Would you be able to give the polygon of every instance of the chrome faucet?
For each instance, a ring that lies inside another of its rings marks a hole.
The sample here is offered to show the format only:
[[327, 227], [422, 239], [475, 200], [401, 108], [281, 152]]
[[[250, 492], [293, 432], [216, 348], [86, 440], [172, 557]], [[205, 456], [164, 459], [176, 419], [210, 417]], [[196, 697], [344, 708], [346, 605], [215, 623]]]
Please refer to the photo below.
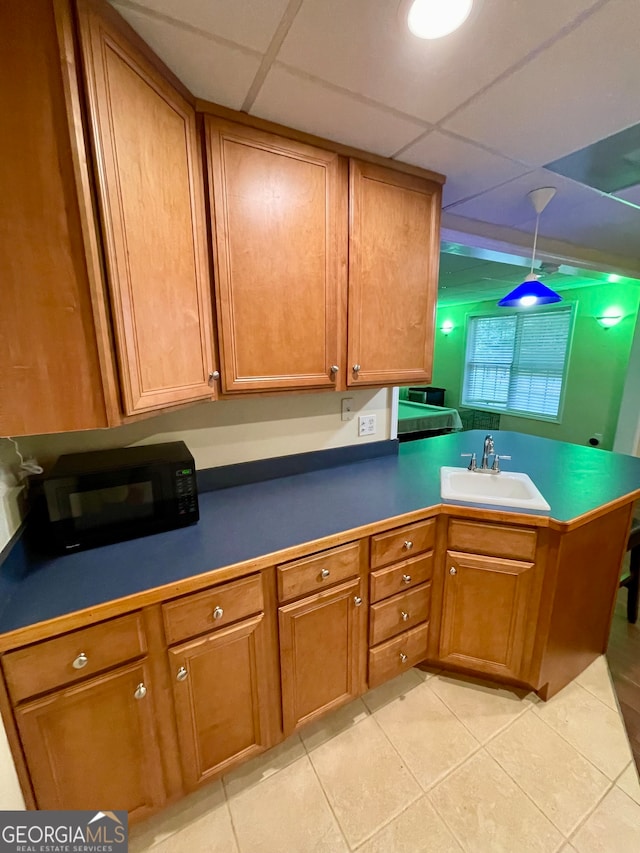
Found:
[[[494, 441], [492, 435], [487, 435], [484, 440], [482, 457], [480, 465], [477, 464], [475, 453], [467, 453], [461, 454], [461, 457], [470, 457], [470, 462], [468, 466], [468, 470], [484, 473], [496, 474], [500, 473], [499, 459], [511, 459], [511, 455], [498, 455], [495, 451]], [[493, 462], [491, 466], [489, 464], [489, 457], [493, 455]]]

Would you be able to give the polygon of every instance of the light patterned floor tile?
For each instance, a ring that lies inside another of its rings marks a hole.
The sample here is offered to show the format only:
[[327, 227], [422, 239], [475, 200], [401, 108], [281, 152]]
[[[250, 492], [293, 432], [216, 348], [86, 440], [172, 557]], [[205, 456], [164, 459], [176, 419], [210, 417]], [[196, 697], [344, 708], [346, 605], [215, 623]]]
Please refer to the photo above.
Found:
[[[190, 850], [199, 849], [219, 853], [234, 853], [237, 849], [233, 835], [230, 818], [221, 781], [215, 781], [171, 806], [156, 816], [131, 829], [129, 843], [131, 853], [152, 850], [156, 853], [169, 853], [174, 850], [183, 849], [187, 850], [189, 844], [194, 844]], [[210, 846], [201, 846], [201, 841], [205, 843], [211, 834]]]
[[360, 847], [358, 847], [358, 853], [455, 853], [462, 850], [429, 801], [427, 794], [422, 797]]
[[624, 792], [636, 802], [640, 805], [640, 783], [637, 770], [634, 762], [631, 762], [630, 764], [618, 779], [617, 784]]
[[241, 853], [347, 853], [348, 848], [332, 813], [309, 761], [305, 756], [269, 778], [237, 795], [228, 801]]
[[614, 786], [571, 840], [578, 853], [637, 853], [640, 849], [640, 806], [630, 798], [621, 790]]
[[281, 743], [224, 776], [223, 781], [228, 797], [231, 797], [268, 778], [305, 755], [305, 750], [298, 734], [294, 734]]
[[375, 712], [374, 716], [391, 742], [425, 790], [462, 762], [475, 750], [479, 748], [479, 743], [467, 730], [448, 707], [430, 690], [428, 682]]
[[374, 718], [369, 717], [311, 752], [309, 756], [340, 825], [350, 845], [354, 846], [366, 839], [420, 796], [421, 790], [404, 765], [401, 759], [386, 739]]
[[306, 749], [310, 751], [338, 734], [368, 717], [370, 713], [360, 698], [324, 717], [301, 730], [300, 735]]
[[487, 745], [486, 750], [516, 782], [563, 834], [568, 836], [595, 806], [610, 786], [610, 781], [575, 749], [534, 714], [525, 714]]
[[403, 696], [426, 681], [430, 674], [423, 671], [412, 668], [401, 675], [369, 691], [362, 697], [363, 701], [371, 713]]
[[429, 687], [455, 714], [480, 742], [484, 743], [530, 708], [532, 704], [526, 692], [511, 690], [474, 679], [441, 674], [429, 681]]
[[600, 656], [582, 673], [577, 677], [576, 681], [605, 704], [617, 712], [618, 705], [605, 656]]
[[429, 795], [438, 812], [468, 853], [553, 853], [563, 845], [563, 836], [488, 754], [483, 749], [438, 785]]
[[623, 722], [619, 713], [606, 706], [582, 686], [573, 682], [547, 702], [534, 706], [534, 712], [539, 716], [612, 780], [616, 778], [628, 764], [632, 757]]

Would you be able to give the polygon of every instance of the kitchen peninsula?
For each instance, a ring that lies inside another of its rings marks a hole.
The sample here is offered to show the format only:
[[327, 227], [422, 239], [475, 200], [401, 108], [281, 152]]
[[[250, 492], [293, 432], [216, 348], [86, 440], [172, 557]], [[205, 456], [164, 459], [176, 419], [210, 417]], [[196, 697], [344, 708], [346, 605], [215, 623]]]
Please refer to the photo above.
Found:
[[[383, 455], [347, 464], [201, 493], [199, 525], [55, 559], [36, 558], [21, 540], [0, 569], [0, 649], [3, 673], [2, 710], [27, 804], [41, 808], [80, 807], [103, 796], [138, 820], [358, 695], [421, 661], [536, 690], [543, 700], [556, 693], [605, 649], [634, 500], [640, 496], [640, 459], [509, 432], [495, 433], [496, 452], [513, 457], [504, 467], [528, 473], [551, 506], [550, 515], [441, 504], [439, 470], [442, 465], [461, 465], [460, 453], [480, 451], [485, 434], [474, 430], [381, 449]], [[97, 745], [90, 734], [68, 737], [102, 716], [108, 729]], [[82, 770], [86, 755], [105, 769], [88, 786]], [[110, 768], [131, 767], [126, 784]]]

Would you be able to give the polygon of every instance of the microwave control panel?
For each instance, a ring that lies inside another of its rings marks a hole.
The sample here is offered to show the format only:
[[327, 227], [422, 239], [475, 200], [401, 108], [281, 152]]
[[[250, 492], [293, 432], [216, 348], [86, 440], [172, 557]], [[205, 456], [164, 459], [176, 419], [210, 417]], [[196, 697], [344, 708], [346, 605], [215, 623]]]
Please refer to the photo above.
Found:
[[176, 492], [178, 507], [178, 514], [181, 516], [197, 514], [198, 510], [196, 480], [194, 468], [181, 468], [176, 471]]

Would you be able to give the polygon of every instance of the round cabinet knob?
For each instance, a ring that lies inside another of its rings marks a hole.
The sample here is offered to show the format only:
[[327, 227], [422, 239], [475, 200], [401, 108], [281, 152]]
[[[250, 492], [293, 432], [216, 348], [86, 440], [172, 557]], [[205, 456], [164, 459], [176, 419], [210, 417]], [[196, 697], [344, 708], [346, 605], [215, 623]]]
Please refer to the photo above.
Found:
[[358, 596], [354, 596], [354, 602], [355, 606], [361, 606], [362, 602], [362, 597]]
[[401, 611], [401, 617], [402, 621], [406, 621], [409, 619], [409, 615], [408, 612], [404, 611]]
[[217, 605], [213, 611], [213, 618], [214, 620], [218, 620], [222, 618], [224, 612], [222, 607], [218, 606]]
[[403, 547], [404, 550], [411, 550], [413, 547], [413, 542], [410, 540], [405, 540]]
[[406, 584], [410, 584], [412, 579], [411, 575], [407, 574], [403, 574], [402, 577], [402, 581]]
[[178, 681], [183, 681], [187, 678], [188, 674], [188, 673], [187, 669], [183, 666], [181, 666], [178, 670], [176, 677]]
[[220, 378], [220, 372], [216, 370], [209, 373], [209, 381], [214, 381]]
[[401, 652], [400, 653], [400, 660], [403, 664], [404, 663], [407, 661], [407, 656], [405, 653]]
[[138, 684], [134, 694], [135, 700], [139, 700], [145, 697], [147, 693], [147, 689], [143, 682]]
[[321, 579], [326, 579], [330, 576], [330, 572], [329, 570], [325, 568], [326, 569], [322, 569], [320, 575]]
[[72, 665], [75, 669], [79, 670], [85, 667], [88, 662], [88, 658], [84, 652], [80, 652], [76, 658], [73, 662]]
[[361, 368], [360, 364], [354, 364], [352, 369], [354, 373], [356, 373], [360, 372]]
[[449, 570], [450, 575], [454, 576], [455, 575], [457, 574], [457, 569], [453, 566], [451, 566]]
[[337, 365], [332, 365], [330, 368], [330, 372], [335, 376], [339, 371], [339, 366]]

